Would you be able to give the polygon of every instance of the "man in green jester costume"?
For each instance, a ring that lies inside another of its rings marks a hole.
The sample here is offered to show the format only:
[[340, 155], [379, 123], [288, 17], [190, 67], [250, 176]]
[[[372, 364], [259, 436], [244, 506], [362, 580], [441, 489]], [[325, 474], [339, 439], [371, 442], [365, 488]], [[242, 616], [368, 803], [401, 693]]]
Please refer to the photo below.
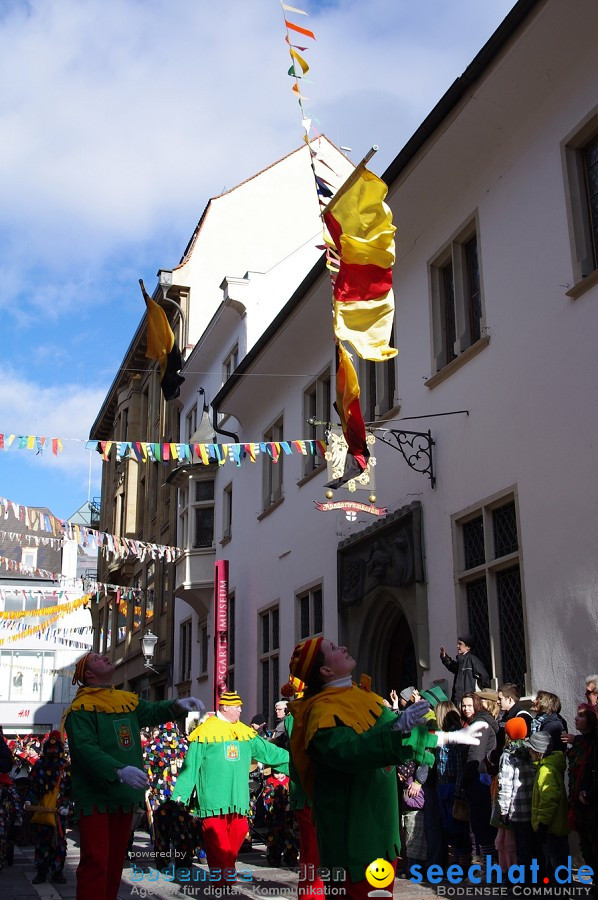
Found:
[[[297, 645], [290, 660], [290, 674], [308, 685], [304, 697], [290, 704], [294, 725], [291, 737], [292, 760], [312, 805], [316, 827], [321, 865], [332, 870], [344, 870], [345, 879], [342, 885], [351, 900], [365, 900], [374, 885], [365, 880], [366, 867], [378, 860], [385, 860], [395, 870], [400, 850], [396, 764], [414, 759], [421, 764], [434, 765], [433, 747], [442, 743], [478, 744], [482, 729], [470, 727], [459, 731], [432, 733], [425, 724], [430, 717], [430, 705], [426, 700], [413, 704], [398, 716], [386, 707], [383, 698], [371, 691], [368, 676], [362, 676], [361, 686], [354, 684], [351, 677], [356, 662], [346, 649], [324, 638], [311, 638]], [[379, 885], [392, 893], [392, 883]]]
[[115, 668], [109, 658], [90, 651], [76, 663], [73, 683], [81, 686], [64, 716], [64, 727], [68, 737], [71, 760], [72, 791], [79, 820], [80, 844], [80, 861], [77, 871], [77, 900], [116, 900], [123, 868], [134, 808], [143, 802], [148, 779], [143, 767], [140, 733], [141, 727], [157, 725], [179, 717], [192, 710], [205, 710], [201, 701], [193, 697], [151, 703], [140, 699], [136, 693], [115, 689], [111, 684]]
[[198, 726], [189, 736], [189, 746], [183, 766], [178, 777], [173, 798], [191, 806], [202, 819], [202, 831], [207, 860], [212, 873], [211, 882], [233, 883], [236, 878], [235, 866], [238, 853], [248, 829], [247, 816], [250, 807], [249, 794], [249, 772], [252, 759], [262, 762], [288, 774], [288, 752], [261, 738], [254, 729], [240, 722], [242, 699], [236, 692], [225, 692], [220, 698], [218, 712]]

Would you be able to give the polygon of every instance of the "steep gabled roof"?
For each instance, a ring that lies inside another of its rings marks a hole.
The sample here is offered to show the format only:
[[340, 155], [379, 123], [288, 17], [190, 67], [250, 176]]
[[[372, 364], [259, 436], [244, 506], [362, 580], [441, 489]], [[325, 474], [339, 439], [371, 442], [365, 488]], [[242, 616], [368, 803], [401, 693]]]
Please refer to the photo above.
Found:
[[[217, 195], [209, 199], [207, 204], [178, 264], [175, 268], [176, 270], [185, 263], [191, 254], [206, 220], [212, 204], [216, 201], [238, 190], [247, 184], [255, 180], [287, 159], [304, 149], [304, 145], [297, 148], [241, 182], [232, 188]], [[324, 135], [321, 135], [320, 139], [325, 140], [339, 152], [339, 154], [344, 155], [340, 149]]]

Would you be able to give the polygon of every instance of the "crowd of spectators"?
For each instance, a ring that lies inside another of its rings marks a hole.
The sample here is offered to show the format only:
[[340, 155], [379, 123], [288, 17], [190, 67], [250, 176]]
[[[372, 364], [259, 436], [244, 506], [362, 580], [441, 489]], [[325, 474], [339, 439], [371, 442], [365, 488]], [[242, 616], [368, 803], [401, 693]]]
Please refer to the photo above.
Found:
[[[566, 864], [577, 844], [570, 842], [571, 832], [577, 832], [583, 863], [598, 871], [598, 674], [586, 678], [585, 695], [577, 707], [574, 732], [561, 715], [561, 703], [557, 693], [538, 689], [530, 703], [521, 702], [519, 686], [505, 683], [496, 690], [481, 685], [476, 677], [477, 661], [465, 667], [461, 659], [455, 669], [454, 699], [433, 703], [437, 730], [448, 732], [479, 721], [487, 725], [479, 746], [460, 747], [451, 745], [437, 748], [435, 766], [416, 769], [410, 764], [398, 767], [404, 851], [404, 876], [409, 877], [412, 865], [419, 865], [424, 873], [430, 865], [459, 865], [467, 872], [472, 862], [497, 862], [506, 877], [510, 865], [530, 866], [537, 859], [539, 878], [553, 879], [556, 867]], [[410, 687], [391, 691], [389, 703], [397, 712], [431, 693]], [[460, 638], [457, 658], [470, 652], [472, 640], [467, 646]], [[426, 815], [427, 806], [435, 813]], [[443, 647], [440, 656], [447, 658]]]
[[[410, 867], [459, 864], [466, 871], [472, 863], [490, 857], [505, 873], [512, 864], [527, 866], [538, 860], [540, 877], [552, 877], [557, 866], [566, 864], [571, 851], [570, 834], [576, 832], [584, 863], [598, 871], [598, 675], [587, 676], [584, 695], [577, 707], [574, 729], [570, 729], [562, 715], [558, 694], [541, 688], [530, 701], [522, 701], [518, 686], [510, 683], [493, 690], [477, 678], [480, 673], [477, 657], [468, 666], [459, 658], [472, 650], [461, 637], [455, 662], [441, 649], [442, 660], [455, 675], [451, 700], [437, 688], [422, 692], [411, 686], [391, 691], [388, 705], [398, 713], [425, 698], [432, 704], [434, 717], [429, 726], [441, 732], [457, 731], [465, 725], [483, 722], [486, 726], [480, 744], [467, 746], [448, 744], [436, 748], [433, 767], [406, 763], [397, 767], [403, 842], [403, 875], [410, 877]], [[59, 733], [31, 734], [5, 739], [0, 732], [0, 868], [10, 860], [10, 845], [17, 826], [32, 821], [23, 813], [33, 806], [36, 881], [64, 881], [65, 833], [70, 805], [68, 748]], [[142, 733], [144, 762], [149, 781], [146, 802], [147, 823], [158, 862], [169, 860], [172, 852], [188, 866], [195, 855], [203, 859], [200, 824], [171, 798], [186, 753], [187, 737], [173, 722]], [[289, 777], [267, 770], [257, 780], [264, 805], [268, 862], [273, 865], [294, 865], [297, 859], [297, 836], [289, 806]], [[281, 746], [289, 745], [284, 725], [287, 712], [286, 701], [278, 701], [272, 732], [263, 716], [254, 716], [253, 728]], [[27, 777], [27, 790], [15, 790], [15, 781]]]

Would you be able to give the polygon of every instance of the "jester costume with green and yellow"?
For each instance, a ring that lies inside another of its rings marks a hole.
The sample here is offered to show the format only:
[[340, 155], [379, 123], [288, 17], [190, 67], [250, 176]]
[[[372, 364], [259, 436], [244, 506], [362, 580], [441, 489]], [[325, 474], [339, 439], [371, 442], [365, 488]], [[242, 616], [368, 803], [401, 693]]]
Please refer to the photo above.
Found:
[[385, 705], [383, 698], [369, 690], [353, 684], [346, 687], [331, 687], [290, 704], [294, 725], [291, 737], [291, 757], [312, 805], [316, 825], [321, 866], [329, 868], [342, 867], [353, 884], [364, 880], [366, 867], [377, 858], [395, 861], [400, 851], [397, 779], [394, 765], [413, 759], [419, 763], [434, 764], [433, 750], [437, 738], [425, 727], [417, 727], [407, 734], [391, 729], [397, 718]]
[[83, 687], [79, 688], [74, 700], [66, 712], [64, 726], [68, 737], [71, 760], [72, 789], [81, 837], [81, 856], [77, 874], [77, 900], [89, 900], [93, 897], [117, 897], [134, 809], [144, 801], [144, 790], [130, 787], [119, 779], [117, 770], [130, 766], [143, 770], [143, 759], [140, 738], [140, 728], [157, 725], [178, 717], [180, 713], [172, 701], [146, 702], [133, 693], [108, 687]]
[[239, 721], [233, 724], [218, 713], [198, 726], [190, 735], [187, 755], [177, 780], [173, 798], [189, 805], [192, 811], [202, 818], [202, 830], [208, 863], [211, 869], [230, 870], [227, 880], [234, 880], [234, 869], [237, 856], [248, 829], [246, 816], [250, 809], [249, 790], [249, 772], [252, 759], [264, 763], [288, 774], [288, 752], [258, 736], [254, 730]]
[[135, 693], [110, 688], [80, 687], [66, 714], [65, 727], [69, 742], [72, 770], [72, 786], [77, 815], [90, 815], [94, 807], [100, 812], [131, 811], [144, 801], [144, 791], [132, 788], [118, 780], [117, 770], [129, 765], [144, 770], [140, 735], [141, 728], [158, 725], [180, 716], [172, 701], [148, 702], [139, 698]]

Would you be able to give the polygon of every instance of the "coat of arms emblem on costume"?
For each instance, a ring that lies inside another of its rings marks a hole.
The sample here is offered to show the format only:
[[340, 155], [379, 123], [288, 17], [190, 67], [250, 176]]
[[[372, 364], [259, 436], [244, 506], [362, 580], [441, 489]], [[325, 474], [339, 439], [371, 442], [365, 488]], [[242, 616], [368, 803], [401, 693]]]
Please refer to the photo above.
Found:
[[133, 738], [128, 720], [115, 721], [114, 726], [116, 730], [118, 743], [121, 749], [127, 750], [133, 748]]

